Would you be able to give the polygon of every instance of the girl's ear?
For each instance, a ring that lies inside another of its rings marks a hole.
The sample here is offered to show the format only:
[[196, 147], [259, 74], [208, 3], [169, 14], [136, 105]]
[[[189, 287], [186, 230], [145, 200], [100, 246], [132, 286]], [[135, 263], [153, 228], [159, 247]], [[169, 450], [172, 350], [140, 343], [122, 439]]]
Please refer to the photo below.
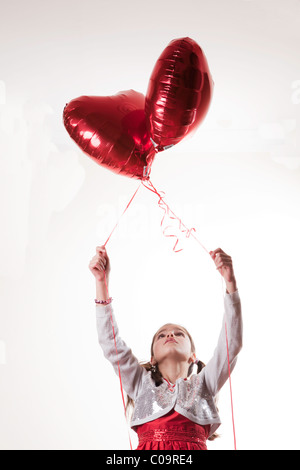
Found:
[[196, 359], [196, 353], [192, 353], [191, 357], [190, 357], [188, 362], [190, 363], [194, 363]]
[[150, 360], [150, 362], [152, 365], [156, 365], [156, 362], [153, 356], [152, 356]]

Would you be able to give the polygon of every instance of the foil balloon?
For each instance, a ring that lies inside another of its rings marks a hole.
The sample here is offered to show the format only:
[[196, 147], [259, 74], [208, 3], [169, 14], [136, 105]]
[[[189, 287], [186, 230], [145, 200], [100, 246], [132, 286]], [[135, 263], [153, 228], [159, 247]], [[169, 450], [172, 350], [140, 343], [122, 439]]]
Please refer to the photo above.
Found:
[[178, 143], [188, 134], [192, 135], [204, 119], [209, 109], [214, 85], [210, 72], [207, 60], [200, 46], [192, 39], [186, 37], [172, 40], [162, 53], [156, 63], [150, 78], [146, 95], [145, 108], [147, 119], [147, 127], [157, 152], [165, 149]]
[[152, 163], [156, 153], [146, 126], [145, 107], [145, 99], [144, 95], [133, 90], [119, 92], [112, 96], [82, 96], [67, 103], [63, 112], [63, 118], [64, 124], [71, 138], [76, 142], [83, 152], [100, 165], [116, 173], [129, 177], [144, 180], [148, 180]]

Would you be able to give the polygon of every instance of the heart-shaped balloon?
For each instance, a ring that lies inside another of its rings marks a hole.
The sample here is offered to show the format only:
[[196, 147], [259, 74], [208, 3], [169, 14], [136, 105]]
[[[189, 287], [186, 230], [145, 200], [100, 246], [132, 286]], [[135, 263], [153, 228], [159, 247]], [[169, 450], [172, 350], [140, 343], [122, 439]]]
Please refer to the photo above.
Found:
[[156, 63], [151, 75], [146, 95], [145, 107], [148, 129], [157, 151], [162, 151], [167, 147], [177, 144], [189, 133], [193, 133], [206, 116], [211, 100], [214, 83], [211, 76], [206, 58], [200, 46], [192, 39], [186, 37], [172, 40], [162, 53]]
[[67, 103], [63, 112], [63, 118], [64, 124], [69, 134], [82, 150], [97, 163], [114, 172], [125, 176], [144, 180], [149, 178], [151, 166], [156, 153], [146, 126], [145, 107], [145, 99], [144, 95], [133, 90], [119, 92], [112, 96], [82, 96]]

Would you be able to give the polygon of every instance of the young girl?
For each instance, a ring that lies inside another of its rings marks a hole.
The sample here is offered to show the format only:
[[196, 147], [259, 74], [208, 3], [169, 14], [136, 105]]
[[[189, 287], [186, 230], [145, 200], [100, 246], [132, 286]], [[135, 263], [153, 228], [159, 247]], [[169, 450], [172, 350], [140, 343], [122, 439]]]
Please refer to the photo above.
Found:
[[[216, 395], [229, 377], [225, 327], [226, 321], [230, 367], [231, 372], [236, 364], [237, 356], [242, 346], [242, 326], [241, 305], [231, 258], [219, 248], [209, 252], [217, 268], [224, 278], [226, 285], [224, 320], [218, 342], [212, 358], [206, 366], [196, 358], [195, 346], [190, 334], [184, 327], [174, 324], [165, 324], [154, 335], [151, 347], [151, 360], [145, 364], [140, 364], [129, 348], [120, 337], [108, 290], [110, 269], [110, 261], [104, 246], [96, 247], [96, 255], [91, 259], [89, 267], [96, 279], [96, 311], [98, 338], [105, 357], [111, 362], [118, 375], [118, 359], [124, 389], [134, 406], [131, 422], [131, 427], [137, 432], [139, 440], [137, 450], [207, 450], [206, 441], [211, 438], [221, 423], [216, 404]], [[197, 368], [197, 374], [192, 374], [195, 364]], [[114, 332], [112, 327], [111, 316], [113, 320]], [[116, 346], [118, 353], [117, 359]]]

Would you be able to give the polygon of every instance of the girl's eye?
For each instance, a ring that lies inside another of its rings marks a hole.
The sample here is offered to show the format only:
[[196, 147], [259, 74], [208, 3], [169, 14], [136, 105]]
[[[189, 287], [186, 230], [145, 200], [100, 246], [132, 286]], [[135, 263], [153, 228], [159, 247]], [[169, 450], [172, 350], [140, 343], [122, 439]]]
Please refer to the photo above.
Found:
[[164, 337], [164, 333], [163, 335], [162, 333], [158, 335], [157, 339], [159, 339], [163, 337]]
[[176, 336], [180, 335], [184, 336], [184, 333], [182, 332], [178, 332], [174, 334], [178, 335]]

